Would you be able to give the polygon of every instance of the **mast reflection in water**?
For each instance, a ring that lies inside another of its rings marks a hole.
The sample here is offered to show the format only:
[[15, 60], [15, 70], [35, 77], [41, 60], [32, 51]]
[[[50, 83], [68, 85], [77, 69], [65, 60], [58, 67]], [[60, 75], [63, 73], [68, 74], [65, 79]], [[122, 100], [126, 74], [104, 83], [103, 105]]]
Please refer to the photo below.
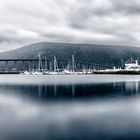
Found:
[[65, 100], [70, 99], [68, 100], [75, 99], [75, 100], [79, 99], [88, 100], [86, 99], [92, 100], [96, 100], [97, 98], [102, 99], [113, 97], [119, 97], [135, 95], [139, 95], [140, 91], [140, 82], [120, 82], [115, 83], [110, 83], [92, 84], [79, 84], [61, 85], [1, 85], [0, 88], [2, 91], [5, 90], [16, 93], [19, 95], [26, 96], [30, 97], [28, 98], [36, 99], [41, 100], [39, 99], [46, 100], [54, 100], [58, 99], [58, 101], [61, 100]]
[[[36, 83], [32, 82], [32, 78], [34, 82], [34, 77], [28, 77], [23, 76], [23, 80], [20, 82], [19, 77], [14, 76], [14, 82], [12, 82], [13, 76], [11, 78], [5, 77], [1, 77], [0, 88], [0, 139], [5, 140], [32, 140], [57, 140], [64, 139], [69, 140], [73, 139], [77, 140], [86, 139], [97, 140], [120, 139], [140, 139], [140, 93], [140, 83], [138, 79], [139, 77], [133, 81], [134, 77], [127, 76], [128, 80], [125, 81], [123, 80], [118, 81], [117, 78], [122, 79], [118, 76], [114, 77], [113, 81], [103, 82], [97, 82], [96, 78], [99, 79], [95, 76], [88, 76], [83, 79], [90, 80], [90, 82], [83, 80], [80, 76], [77, 77], [80, 82], [77, 82], [76, 77], [71, 83], [71, 80], [66, 82], [64, 78], [60, 80], [60, 77], [56, 77], [55, 82], [47, 82], [51, 81], [51, 77], [47, 77], [46, 76], [47, 80], [41, 76], [37, 76], [36, 78], [40, 82]], [[109, 78], [112, 79], [112, 76], [105, 76], [103, 75], [99, 78], [105, 79]]]

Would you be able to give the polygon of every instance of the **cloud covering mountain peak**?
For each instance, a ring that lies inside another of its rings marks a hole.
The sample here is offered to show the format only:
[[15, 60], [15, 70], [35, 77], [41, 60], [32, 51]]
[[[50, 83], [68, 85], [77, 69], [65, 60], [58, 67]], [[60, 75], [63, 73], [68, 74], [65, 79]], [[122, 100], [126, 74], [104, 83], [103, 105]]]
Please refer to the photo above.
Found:
[[140, 45], [140, 11], [140, 0], [116, 0], [68, 0], [29, 0], [31, 1], [23, 0], [0, 0], [0, 51], [11, 49], [18, 47], [21, 45], [28, 44], [33, 42], [44, 41], [67, 42], [89, 43], [104, 44], [111, 44], [134, 45]]

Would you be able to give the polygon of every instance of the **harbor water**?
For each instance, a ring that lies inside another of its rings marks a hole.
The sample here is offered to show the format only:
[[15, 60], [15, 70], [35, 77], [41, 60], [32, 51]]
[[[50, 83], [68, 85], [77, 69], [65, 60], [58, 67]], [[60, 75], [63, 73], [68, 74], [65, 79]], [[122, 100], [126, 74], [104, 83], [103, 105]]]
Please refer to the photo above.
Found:
[[0, 75], [0, 140], [119, 140], [140, 139], [140, 75]]

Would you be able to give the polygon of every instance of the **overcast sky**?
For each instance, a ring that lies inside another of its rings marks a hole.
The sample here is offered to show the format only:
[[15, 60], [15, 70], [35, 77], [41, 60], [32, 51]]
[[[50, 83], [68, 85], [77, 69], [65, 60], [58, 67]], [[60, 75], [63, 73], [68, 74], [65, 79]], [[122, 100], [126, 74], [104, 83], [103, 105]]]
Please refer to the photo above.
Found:
[[3, 51], [16, 48], [26, 44], [43, 41], [65, 42], [84, 43], [108, 44], [121, 45], [129, 45], [140, 46], [140, 0], [0, 0], [0, 51]]

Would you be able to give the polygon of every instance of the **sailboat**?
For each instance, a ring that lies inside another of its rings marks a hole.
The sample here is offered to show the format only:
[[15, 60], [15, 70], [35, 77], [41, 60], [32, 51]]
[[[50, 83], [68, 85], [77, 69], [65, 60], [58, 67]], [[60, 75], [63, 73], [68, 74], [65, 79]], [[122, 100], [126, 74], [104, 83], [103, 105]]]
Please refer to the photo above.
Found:
[[74, 55], [72, 55], [72, 62], [71, 69], [68, 63], [68, 67], [62, 71], [62, 74], [69, 74], [67, 75], [71, 74], [69, 75], [73, 74], [77, 74], [76, 71], [76, 65]]
[[45, 62], [44, 67], [43, 74], [48, 74], [49, 72], [47, 68], [47, 60], [45, 56]]
[[37, 71], [33, 70], [31, 73], [33, 75], [42, 75], [43, 73], [43, 69], [41, 57], [39, 54], [38, 68], [38, 70]]
[[54, 71], [50, 71], [47, 73], [51, 75], [55, 75], [59, 74], [58, 71], [58, 66], [56, 56], [54, 56], [54, 64], [53, 62]]
[[31, 74], [30, 63], [29, 61], [29, 69], [24, 71], [23, 73], [20, 74], [30, 75]]

